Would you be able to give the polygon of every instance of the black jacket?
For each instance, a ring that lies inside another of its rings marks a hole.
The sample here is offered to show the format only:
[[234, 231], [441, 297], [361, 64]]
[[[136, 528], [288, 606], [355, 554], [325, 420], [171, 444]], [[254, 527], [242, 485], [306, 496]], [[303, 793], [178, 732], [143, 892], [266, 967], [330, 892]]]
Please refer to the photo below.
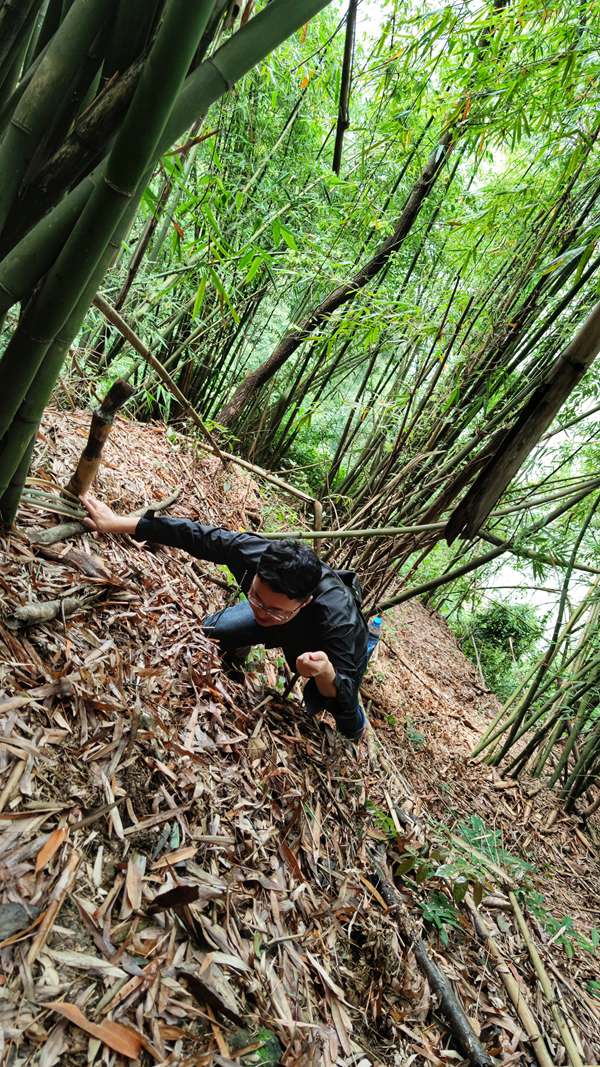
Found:
[[[365, 721], [359, 702], [359, 686], [367, 664], [367, 627], [352, 590], [338, 574], [326, 565], [322, 565], [322, 577], [310, 603], [291, 620], [283, 625], [270, 626], [267, 647], [281, 647], [290, 667], [294, 672], [297, 657], [307, 651], [325, 651], [335, 669], [336, 697], [328, 700], [319, 696], [313, 678], [308, 682], [304, 692], [308, 703], [314, 706], [316, 700], [333, 713], [338, 727], [345, 736], [354, 738], [360, 735]], [[229, 568], [246, 595], [257, 571], [260, 558], [269, 543], [268, 539], [252, 533], [239, 533], [212, 526], [205, 526], [187, 519], [159, 518], [148, 513], [139, 521], [134, 535], [137, 540], [145, 540], [185, 550], [194, 556]]]

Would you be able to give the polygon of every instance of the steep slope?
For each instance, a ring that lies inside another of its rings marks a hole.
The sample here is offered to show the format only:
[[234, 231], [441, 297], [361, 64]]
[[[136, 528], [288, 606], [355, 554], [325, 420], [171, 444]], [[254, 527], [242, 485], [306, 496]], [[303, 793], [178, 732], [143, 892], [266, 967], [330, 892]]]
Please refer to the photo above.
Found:
[[[467, 881], [544, 1033], [553, 1063], [564, 1056], [549, 1006], [541, 996], [494, 863], [531, 894], [543, 884], [546, 910], [533, 923], [534, 935], [581, 1036], [583, 1062], [592, 1062], [600, 1046], [600, 1004], [593, 996], [597, 959], [577, 945], [571, 962], [561, 946], [565, 932], [551, 940], [544, 915], [570, 914], [590, 937], [592, 893], [600, 872], [597, 849], [571, 820], [559, 819], [544, 833], [549, 798], [527, 794], [465, 758], [491, 704], [444, 624], [415, 603], [387, 622], [382, 650], [364, 687], [374, 727], [357, 754], [324, 723], [308, 720], [296, 698], [283, 699], [277, 657], [257, 658], [243, 685], [230, 682], [198, 624], [205, 613], [236, 595], [221, 571], [168, 550], [90, 534], [41, 550], [26, 533], [55, 521], [37, 502], [22, 509], [21, 532], [4, 539], [1, 587], [0, 813], [2, 894], [0, 933], [5, 1060], [13, 1066], [129, 1062], [200, 1065], [256, 1062], [350, 1066], [463, 1063], [457, 1043], [418, 964], [407, 932], [423, 927], [428, 952], [454, 984], [475, 1032], [501, 1065], [535, 1062], [530, 1041], [510, 1004], [500, 973], [473, 930], [469, 910], [451, 902], [457, 886]], [[182, 491], [173, 512], [234, 527], [261, 526], [261, 499], [255, 482], [169, 441], [164, 429], [116, 421], [97, 491], [123, 512]], [[34, 486], [54, 492], [70, 474], [88, 431], [85, 413], [48, 413], [39, 439]], [[24, 628], [14, 613], [19, 604], [62, 601], [55, 619]], [[469, 820], [472, 832], [458, 846], [447, 834]], [[398, 903], [390, 907], [388, 888], [396, 878]]]

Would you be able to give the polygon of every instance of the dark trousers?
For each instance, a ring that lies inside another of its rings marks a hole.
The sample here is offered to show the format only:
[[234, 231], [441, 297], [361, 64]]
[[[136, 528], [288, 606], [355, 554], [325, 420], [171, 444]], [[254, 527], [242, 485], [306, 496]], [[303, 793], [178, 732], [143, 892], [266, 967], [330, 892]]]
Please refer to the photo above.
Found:
[[[264, 644], [269, 648], [271, 637], [270, 628], [260, 626], [257, 622], [248, 601], [243, 601], [206, 617], [203, 623], [204, 632], [210, 637], [218, 642], [223, 652], [245, 651], [249, 646]], [[330, 710], [338, 721], [335, 700], [324, 696], [320, 693], [315, 681], [311, 678], [306, 683], [303, 693], [304, 705], [312, 715], [324, 710]], [[352, 723], [353, 732], [360, 734], [366, 723], [366, 717], [361, 706], [357, 704]], [[378, 641], [378, 637], [369, 634], [366, 663], [370, 657]], [[295, 663], [287, 662], [291, 670], [295, 672]], [[343, 732], [348, 736], [341, 722], [337, 722]]]

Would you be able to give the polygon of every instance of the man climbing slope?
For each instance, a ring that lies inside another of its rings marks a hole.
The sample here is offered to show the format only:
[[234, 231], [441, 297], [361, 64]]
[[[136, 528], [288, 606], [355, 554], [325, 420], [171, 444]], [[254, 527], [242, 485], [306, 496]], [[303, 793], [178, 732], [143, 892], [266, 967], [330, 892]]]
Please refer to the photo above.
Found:
[[90, 516], [86, 524], [97, 532], [132, 535], [136, 540], [158, 543], [184, 550], [198, 558], [228, 567], [248, 599], [208, 616], [202, 626], [207, 635], [216, 640], [228, 661], [242, 663], [249, 646], [261, 644], [268, 648], [281, 648], [291, 669], [307, 680], [303, 696], [306, 709], [313, 714], [325, 709], [332, 713], [341, 734], [352, 740], [360, 739], [367, 721], [359, 701], [359, 687], [376, 639], [371, 638], [359, 607], [359, 593], [351, 572], [337, 572], [323, 564], [311, 550], [296, 541], [273, 541], [258, 535], [202, 525], [187, 519], [158, 517], [148, 511], [144, 517], [120, 516], [89, 494], [81, 498]]

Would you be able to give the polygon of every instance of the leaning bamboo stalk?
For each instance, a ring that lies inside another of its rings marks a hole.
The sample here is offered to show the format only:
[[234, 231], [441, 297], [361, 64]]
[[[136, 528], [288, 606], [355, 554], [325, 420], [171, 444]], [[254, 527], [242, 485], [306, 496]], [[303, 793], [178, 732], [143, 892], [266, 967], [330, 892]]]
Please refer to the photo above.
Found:
[[567, 1022], [558, 1004], [555, 992], [532, 937], [520, 906], [513, 891], [508, 894], [519, 930], [528, 950], [531, 962], [545, 997], [548, 1002], [551, 1012], [565, 1048], [571, 1067], [583, 1067], [583, 1061], [577, 1045], [581, 1043], [576, 1039], [574, 1027], [571, 1021]]
[[170, 375], [115, 308], [103, 297], [99, 293], [94, 300], [94, 304], [111, 324], [115, 326], [133, 348], [151, 367], [181, 405], [208, 442], [212, 449], [225, 464], [225, 457], [218, 444], [201, 417], [195, 410]]
[[[447, 583], [470, 572], [486, 563], [511, 550], [511, 539], [505, 539], [497, 548], [479, 556], [448, 574], [405, 590], [401, 593], [374, 606], [373, 611], [383, 611]], [[586, 488], [567, 499], [564, 504], [556, 508], [539, 520], [523, 529], [521, 535], [523, 539], [528, 537], [549, 525], [588, 495], [591, 490]]]
[[4, 226], [28, 166], [41, 139], [54, 118], [57, 100], [62, 98], [69, 89], [81, 59], [110, 15], [110, 4], [99, 4], [94, 0], [76, 0], [54, 36], [39, 67], [16, 107], [0, 146], [0, 170], [2, 177], [0, 188], [0, 232]]
[[76, 468], [66, 488], [66, 493], [77, 498], [84, 494], [91, 486], [99, 468], [103, 449], [111, 430], [116, 413], [134, 393], [134, 388], [126, 381], [118, 379], [110, 388], [98, 408], [93, 412], [91, 424], [87, 443], [80, 457]]
[[465, 901], [470, 912], [474, 927], [478, 935], [483, 942], [486, 950], [493, 959], [495, 964], [495, 968], [501, 979], [518, 1017], [529, 1039], [537, 1061], [540, 1067], [555, 1067], [554, 1061], [550, 1056], [538, 1025], [526, 1001], [521, 987], [511, 972], [510, 968], [479, 911], [467, 894]]
[[[178, 97], [160, 141], [157, 156], [163, 155], [193, 124], [216, 101], [250, 70], [328, 4], [331, 0], [298, 0], [292, 5], [286, 0], [271, 0], [270, 4], [251, 19], [212, 56], [189, 75]], [[35, 225], [33, 229], [14, 247], [0, 266], [0, 311], [5, 310], [26, 296], [51, 266], [57, 252], [66, 241], [95, 185], [103, 180], [106, 167], [106, 158]]]
[[142, 181], [152, 163], [176, 94], [185, 77], [199, 39], [213, 8], [212, 0], [203, 0], [192, 8], [183, 0], [168, 0], [163, 19], [151, 48], [132, 102], [112, 148], [102, 180], [91, 195], [74, 229], [31, 306], [22, 318], [3, 356], [3, 392], [0, 396], [0, 426], [4, 436], [4, 448], [0, 457], [1, 493], [7, 489], [36, 427], [70, 344], [97, 289], [106, 268], [113, 238], [129, 223], [130, 213], [135, 211]]
[[98, 295], [93, 302], [105, 316], [123, 335], [135, 350], [155, 371], [160, 379], [164, 383], [181, 405], [190, 419], [201, 431], [206, 440], [200, 445], [224, 461], [231, 462], [261, 477], [277, 486], [285, 492], [312, 505], [316, 515], [315, 505], [320, 504], [314, 498], [260, 467], [221, 449], [217, 444], [205, 425], [201, 417], [162, 365], [150, 351], [141, 339], [123, 318], [104, 298]]

